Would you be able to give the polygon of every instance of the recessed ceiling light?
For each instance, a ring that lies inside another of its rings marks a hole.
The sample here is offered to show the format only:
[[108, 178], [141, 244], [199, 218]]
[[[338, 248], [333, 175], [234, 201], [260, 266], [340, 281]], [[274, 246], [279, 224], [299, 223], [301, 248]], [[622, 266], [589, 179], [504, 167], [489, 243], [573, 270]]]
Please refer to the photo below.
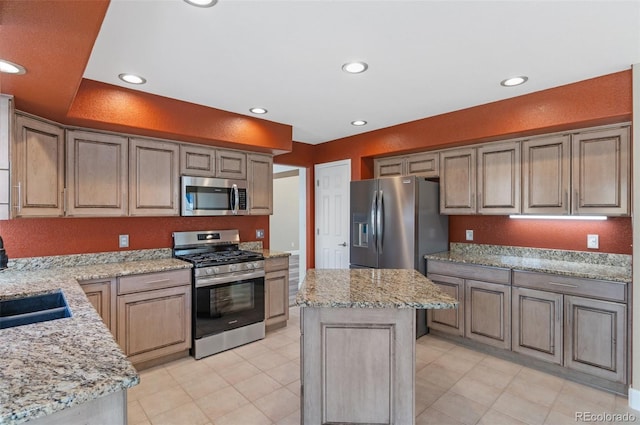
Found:
[[367, 121], [361, 120], [356, 120], [351, 122], [351, 125], [356, 126], [363, 126], [367, 124]]
[[510, 87], [520, 85], [525, 83], [528, 79], [528, 77], [524, 76], [519, 76], [515, 77], [512, 77], [504, 80], [500, 82], [501, 85], [506, 87]]
[[131, 84], [144, 84], [146, 83], [146, 79], [140, 76], [134, 74], [124, 73], [123, 73], [118, 76], [121, 80]]
[[352, 73], [354, 74], [361, 73], [367, 70], [368, 69], [368, 65], [366, 63], [362, 62], [350, 62], [342, 65], [342, 70], [348, 73]]
[[268, 112], [265, 108], [255, 107], [256, 108], [251, 108], [250, 111], [251, 112], [255, 114], [265, 114]]
[[214, 6], [217, 2], [217, 0], [183, 0], [187, 3], [194, 6], [199, 7], [204, 7], [202, 8], [210, 7]]
[[2, 59], [0, 59], [0, 72], [5, 73], [17, 75], [21, 75], [26, 73], [26, 69], [22, 66], [18, 64]]

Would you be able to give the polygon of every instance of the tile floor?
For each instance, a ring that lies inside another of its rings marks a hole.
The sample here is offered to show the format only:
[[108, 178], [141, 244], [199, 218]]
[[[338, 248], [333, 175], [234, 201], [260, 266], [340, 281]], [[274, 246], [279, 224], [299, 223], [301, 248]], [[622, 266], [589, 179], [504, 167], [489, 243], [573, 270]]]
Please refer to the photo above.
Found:
[[[189, 357], [141, 372], [141, 383], [129, 391], [128, 404], [129, 424], [224, 425], [277, 425], [300, 424], [299, 412], [299, 309], [292, 307], [288, 327], [267, 334], [265, 339], [197, 361]], [[499, 425], [504, 424], [573, 424], [586, 421], [576, 421], [576, 412], [588, 412], [595, 415], [609, 413], [631, 413], [640, 423], [640, 412], [628, 409], [626, 398], [593, 389], [462, 347], [428, 335], [416, 341], [416, 424], [456, 425], [461, 424]]]

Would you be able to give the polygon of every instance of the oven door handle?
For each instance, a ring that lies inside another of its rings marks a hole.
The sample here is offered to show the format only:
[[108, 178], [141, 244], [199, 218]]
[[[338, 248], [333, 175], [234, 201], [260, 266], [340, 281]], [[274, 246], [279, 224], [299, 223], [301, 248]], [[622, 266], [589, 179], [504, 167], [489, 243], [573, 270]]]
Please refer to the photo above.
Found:
[[248, 280], [259, 278], [264, 278], [265, 275], [264, 270], [259, 270], [249, 273], [244, 272], [238, 273], [234, 272], [220, 276], [214, 277], [204, 276], [196, 278], [195, 287], [198, 288], [209, 286], [214, 286], [222, 284]]

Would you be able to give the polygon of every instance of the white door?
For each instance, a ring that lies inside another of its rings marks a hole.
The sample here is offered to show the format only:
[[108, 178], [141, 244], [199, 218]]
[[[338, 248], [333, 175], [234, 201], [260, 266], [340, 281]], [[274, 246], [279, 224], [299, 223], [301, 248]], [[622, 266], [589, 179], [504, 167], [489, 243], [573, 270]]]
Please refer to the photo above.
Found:
[[349, 212], [350, 186], [351, 174], [350, 159], [328, 163], [315, 165], [315, 223], [316, 227], [315, 238], [315, 267], [319, 269], [337, 269], [349, 267]]

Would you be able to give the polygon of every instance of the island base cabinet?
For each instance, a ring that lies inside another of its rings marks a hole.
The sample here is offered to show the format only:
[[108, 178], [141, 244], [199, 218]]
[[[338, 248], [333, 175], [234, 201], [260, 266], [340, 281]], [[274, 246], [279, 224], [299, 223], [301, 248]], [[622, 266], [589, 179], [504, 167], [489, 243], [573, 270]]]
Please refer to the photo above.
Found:
[[79, 405], [59, 411], [47, 416], [28, 421], [29, 425], [59, 425], [80, 424], [103, 425], [127, 425], [127, 390], [122, 390], [115, 393], [109, 394]]
[[414, 396], [415, 374], [415, 309], [323, 308], [302, 307], [302, 376], [301, 423], [308, 424], [415, 424]]
[[574, 296], [565, 296], [565, 366], [569, 368], [614, 381], [626, 383], [626, 350], [627, 344], [626, 305]]
[[563, 358], [563, 295], [543, 291], [514, 287], [512, 291], [512, 351], [561, 365]]
[[510, 286], [496, 284], [470, 280], [465, 280], [465, 336], [470, 339], [509, 350], [511, 349], [511, 290]]

